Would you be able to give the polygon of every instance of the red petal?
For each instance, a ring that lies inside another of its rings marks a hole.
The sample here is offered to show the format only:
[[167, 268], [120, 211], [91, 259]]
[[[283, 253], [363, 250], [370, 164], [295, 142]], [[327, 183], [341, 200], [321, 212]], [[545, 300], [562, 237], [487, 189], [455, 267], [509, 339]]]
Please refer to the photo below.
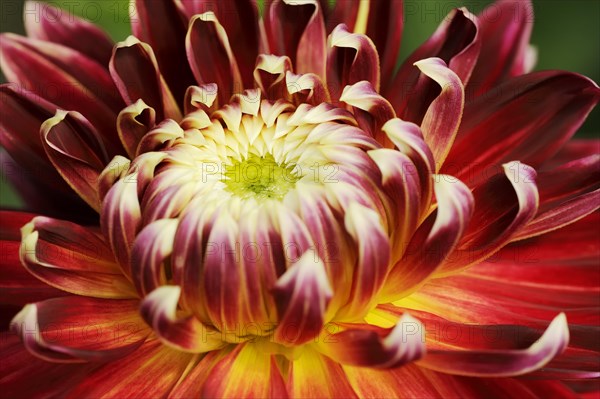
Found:
[[308, 341], [316, 337], [322, 329], [326, 310], [333, 293], [325, 271], [325, 267], [320, 259], [314, 259], [314, 254], [307, 252], [280, 277], [275, 286], [273, 294], [276, 302], [279, 320], [275, 335], [276, 342], [283, 342], [297, 345]]
[[325, 27], [321, 7], [316, 0], [303, 0], [299, 1], [283, 0], [275, 0], [265, 3], [265, 12], [264, 23], [271, 53], [277, 55], [286, 55], [291, 58], [295, 71], [302, 74], [307, 73], [314, 73], [324, 79], [326, 75], [325, 70], [326, 58]]
[[25, 38], [12, 34], [3, 34], [0, 38], [0, 64], [7, 79], [53, 103], [62, 109], [78, 111], [91, 121], [95, 128], [102, 134], [111, 155], [119, 152], [121, 148], [114, 127], [117, 114], [122, 107], [123, 103], [111, 79], [107, 69], [78, 51], [58, 44]]
[[575, 132], [583, 122], [588, 114], [600, 99], [600, 89], [590, 79], [571, 73], [549, 71], [551, 72], [538, 72], [514, 78], [470, 102], [465, 106], [464, 115], [457, 137], [444, 166], [444, 173], [452, 174], [472, 187], [493, 173], [500, 164], [515, 159], [536, 167], [554, 155]]
[[345, 365], [380, 368], [395, 368], [415, 361], [425, 356], [424, 330], [420, 322], [406, 314], [401, 317], [396, 326], [384, 336], [380, 330], [371, 328], [367, 329], [355, 328], [349, 324], [350, 328], [338, 333], [327, 335], [319, 346], [320, 351], [337, 362]]
[[219, 105], [228, 104], [230, 97], [234, 94], [242, 92], [243, 85], [235, 56], [230, 46], [230, 42], [224, 29], [213, 13], [206, 13], [192, 18], [186, 38], [187, 57], [197, 82], [201, 84], [216, 83], [218, 88]]
[[118, 43], [115, 47], [109, 66], [112, 77], [123, 98], [127, 104], [132, 104], [141, 99], [156, 111], [157, 120], [161, 121], [166, 118], [171, 118], [177, 120], [181, 119], [181, 112], [159, 69], [152, 47], [130, 35], [124, 42]]
[[96, 231], [68, 222], [42, 217], [37, 217], [22, 228], [23, 239], [20, 250], [20, 256], [24, 266], [32, 274], [48, 284], [61, 290], [76, 294], [104, 298], [131, 298], [136, 296], [133, 288], [116, 265], [111, 251]]
[[187, 19], [180, 15], [174, 1], [136, 0], [132, 2], [132, 14], [130, 18], [133, 35], [151, 46], [156, 56], [159, 68], [175, 98], [181, 101], [188, 86], [192, 85], [195, 81], [189, 65], [183, 61], [187, 59], [186, 55], [185, 42], [187, 23]]
[[52, 163], [68, 184], [93, 208], [98, 211], [100, 207], [100, 201], [98, 193], [97, 181], [100, 174], [109, 161], [108, 155], [99, 135], [93, 126], [80, 113], [73, 111], [69, 112], [58, 110], [55, 116], [45, 121], [41, 128], [42, 145]]
[[105, 397], [107, 398], [134, 399], [142, 397], [153, 398], [165, 398], [183, 376], [192, 359], [192, 355], [183, 353], [167, 348], [156, 340], [149, 340], [140, 347], [133, 353], [117, 361], [104, 365], [96, 371], [88, 374], [83, 382], [77, 385], [68, 392], [68, 398], [74, 399], [86, 397], [95, 398]]
[[530, 0], [519, 1], [505, 0], [499, 0], [482, 11], [479, 16], [479, 31], [481, 39], [481, 51], [468, 88], [468, 92], [475, 95], [479, 95], [487, 91], [506, 79], [529, 72], [532, 65], [528, 62], [529, 42], [532, 30], [534, 17], [532, 4]]
[[70, 296], [68, 297], [51, 299], [33, 304], [26, 305], [23, 309], [12, 321], [11, 328], [20, 335], [27, 350], [44, 360], [70, 363], [77, 362], [114, 360], [135, 351], [144, 341], [150, 332], [138, 314], [138, 300], [109, 300]]
[[95, 60], [104, 66], [108, 64], [112, 51], [113, 43], [106, 33], [95, 25], [64, 10], [42, 2], [28, 0], [24, 5], [25, 15], [25, 28], [27, 32], [27, 36], [32, 38], [61, 44], [78, 51]]

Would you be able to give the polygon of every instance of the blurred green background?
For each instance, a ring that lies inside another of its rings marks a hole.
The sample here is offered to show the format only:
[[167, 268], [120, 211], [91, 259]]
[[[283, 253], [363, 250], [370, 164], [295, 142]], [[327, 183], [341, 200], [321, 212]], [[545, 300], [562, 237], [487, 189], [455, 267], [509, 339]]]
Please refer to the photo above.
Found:
[[[535, 70], [556, 69], [567, 70], [580, 73], [600, 83], [600, 0], [533, 0], [535, 19], [532, 42], [538, 49], [538, 62]], [[405, 26], [400, 56], [402, 60], [430, 35], [452, 8], [464, 6], [474, 13], [478, 13], [494, 1], [488, 0], [405, 0]], [[128, 21], [131, 11], [128, 0], [55, 0], [47, 1], [88, 19], [101, 26], [108, 31], [115, 41], [123, 40], [130, 32]], [[24, 33], [22, 18], [24, 10], [24, 0], [0, 0], [0, 32], [9, 32]], [[600, 109], [596, 108], [577, 134], [581, 137], [598, 137], [600, 133]], [[17, 207], [21, 201], [2, 177], [0, 181], [0, 207]]]

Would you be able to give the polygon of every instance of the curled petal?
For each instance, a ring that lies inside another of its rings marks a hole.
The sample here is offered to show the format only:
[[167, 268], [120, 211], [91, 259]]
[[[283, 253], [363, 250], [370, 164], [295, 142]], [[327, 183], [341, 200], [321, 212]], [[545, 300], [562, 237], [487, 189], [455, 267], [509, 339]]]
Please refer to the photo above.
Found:
[[79, 52], [59, 44], [21, 37], [8, 33], [0, 35], [0, 65], [7, 79], [51, 102], [60, 108], [79, 112], [85, 116], [103, 136], [111, 155], [118, 153], [121, 148], [114, 128], [116, 117], [123, 104], [106, 68]]
[[505, 350], [466, 350], [462, 351], [442, 350], [430, 350], [424, 359], [420, 361], [420, 365], [434, 370], [457, 375], [483, 377], [507, 377], [521, 375], [541, 368], [566, 348], [569, 341], [569, 332], [565, 315], [561, 313], [555, 318], [541, 337], [527, 349], [517, 350], [513, 349]]
[[[184, 103], [184, 110], [187, 117], [190, 113], [196, 117], [191, 119], [193, 125], [189, 127], [202, 129], [210, 125], [210, 119], [207, 113], [210, 113], [216, 110], [215, 101], [217, 99], [218, 87], [214, 82], [199, 86], [190, 86], [186, 92]], [[183, 126], [188, 122], [189, 118], [184, 118], [181, 124]], [[201, 125], [197, 125], [197, 120], [202, 120]]]
[[319, 344], [319, 350], [336, 361], [345, 365], [381, 368], [394, 368], [421, 359], [425, 354], [424, 329], [421, 323], [416, 319], [405, 313], [399, 320], [395, 327], [384, 336], [372, 329], [348, 329], [330, 336], [323, 342]]
[[314, 73], [323, 78], [325, 77], [326, 56], [325, 29], [321, 6], [316, 0], [275, 0], [266, 9], [265, 26], [271, 54], [290, 56], [295, 71], [301, 74]]
[[152, 0], [132, 0], [130, 9], [131, 13], [130, 17], [131, 27], [133, 35], [151, 46], [156, 56], [159, 68], [173, 94], [175, 99], [182, 99], [188, 86], [194, 84], [194, 76], [188, 64], [181, 61], [186, 59], [186, 52], [185, 41], [187, 25], [176, 6], [175, 1], [159, 2]]
[[188, 59], [196, 80], [199, 84], [216, 83], [219, 89], [218, 94], [219, 104], [222, 105], [227, 103], [231, 95], [240, 92], [243, 87], [240, 74], [235, 57], [231, 49], [229, 40], [224, 29], [212, 11], [203, 14], [194, 16], [191, 20], [186, 38], [187, 59]]
[[78, 112], [58, 110], [55, 116], [47, 120], [41, 127], [42, 144], [47, 155], [66, 182], [93, 208], [98, 211], [100, 207], [97, 184], [98, 177], [109, 159], [101, 138], [92, 125]]
[[396, 116], [393, 108], [387, 100], [376, 92], [370, 82], [362, 81], [350, 86], [346, 86], [339, 99], [355, 108], [355, 114], [360, 127], [364, 130], [368, 132], [381, 143], [385, 144], [384, 137], [381, 131], [384, 124]]
[[130, 105], [142, 100], [156, 111], [156, 119], [160, 121], [166, 118], [181, 119], [181, 113], [177, 104], [159, 69], [153, 50], [148, 44], [141, 42], [133, 36], [129, 36], [125, 41], [118, 43], [115, 47], [109, 66], [112, 77], [124, 100]]
[[369, 81], [375, 92], [379, 92], [380, 83], [379, 62], [379, 57], [375, 46], [369, 37], [363, 34], [350, 33], [345, 25], [340, 25], [333, 30], [328, 40], [328, 44], [329, 50], [327, 58], [327, 82], [334, 98], [338, 98], [343, 88], [361, 81]]
[[298, 345], [306, 342], [318, 336], [324, 324], [324, 316], [329, 302], [333, 295], [323, 262], [310, 252], [307, 252], [281, 276], [275, 285], [273, 292], [279, 317], [279, 322], [275, 332], [275, 341]]
[[285, 56], [266, 55], [262, 54], [257, 58], [254, 73], [254, 80], [266, 98], [274, 100], [286, 97], [285, 80], [287, 72], [292, 70], [292, 64], [290, 58]]
[[167, 273], [170, 274], [170, 270], [165, 270], [166, 266], [163, 264], [171, 254], [173, 245], [173, 239], [178, 223], [176, 219], [161, 219], [145, 226], [137, 236], [132, 249], [131, 261], [132, 277], [139, 292], [146, 295], [158, 287], [165, 284], [167, 280]]
[[175, 121], [170, 119], [166, 119], [153, 128], [153, 129], [143, 136], [138, 145], [135, 153], [138, 155], [155, 151], [160, 150], [162, 146], [170, 141], [184, 136], [184, 132], [181, 126]]
[[437, 212], [429, 216], [414, 235], [402, 259], [394, 266], [386, 283], [385, 291], [390, 300], [405, 296], [421, 284], [446, 260], [448, 255], [452, 252], [465, 232], [472, 216], [474, 205], [474, 198], [467, 186], [453, 178], [449, 176], [437, 175], [434, 187], [437, 200]]
[[312, 73], [301, 75], [297, 75], [287, 71], [286, 76], [286, 85], [288, 93], [292, 95], [292, 101], [298, 104], [306, 103], [311, 104], [316, 106], [322, 103], [330, 102], [331, 100], [328, 89], [317, 75]]
[[130, 284], [116, 265], [111, 251], [98, 234], [90, 229], [68, 222], [42, 217], [36, 217], [22, 228], [23, 238], [19, 252], [22, 263], [27, 270], [39, 279], [52, 286], [71, 293], [102, 298], [130, 298], [135, 296]]
[[69, 296], [26, 305], [11, 323], [12, 330], [20, 336], [27, 350], [36, 356], [48, 361], [71, 363], [76, 362], [113, 360], [125, 356], [134, 351], [143, 343], [150, 331], [137, 314], [137, 300], [107, 300], [73, 296]]
[[206, 352], [218, 349], [225, 345], [217, 331], [200, 323], [194, 316], [180, 317], [177, 314], [177, 307], [181, 291], [181, 288], [177, 286], [162, 286], [154, 290], [144, 298], [141, 305], [140, 312], [145, 321], [152, 327], [154, 331], [165, 344], [179, 350], [195, 353], [199, 353]]
[[336, 319], [344, 317], [340, 314], [347, 314], [345, 318], [360, 318], [371, 306], [383, 284], [387, 275], [391, 249], [388, 236], [381, 223], [379, 215], [375, 211], [354, 203], [347, 208], [345, 215], [345, 226], [358, 250], [358, 259], [354, 269], [354, 274], [352, 280], [351, 301], [346, 308], [336, 315]]
[[415, 63], [422, 73], [435, 81], [441, 88], [441, 92], [437, 97], [429, 106], [422, 120], [421, 127], [426, 142], [432, 150], [434, 158], [436, 162], [436, 172], [440, 169], [453, 144], [462, 118], [465, 99], [464, 89], [463, 85], [458, 76], [439, 59], [427, 59]]
[[[117, 120], [117, 130], [122, 143], [129, 156], [133, 159], [136, 154], [136, 150], [143, 136], [154, 127], [157, 119], [156, 112], [153, 108], [149, 106], [141, 99], [123, 109], [119, 114]], [[162, 120], [161, 118], [157, 120]]]
[[98, 194], [101, 201], [103, 201], [111, 187], [120, 179], [125, 177], [131, 165], [131, 161], [123, 156], [116, 155], [109, 163], [101, 173], [98, 178]]

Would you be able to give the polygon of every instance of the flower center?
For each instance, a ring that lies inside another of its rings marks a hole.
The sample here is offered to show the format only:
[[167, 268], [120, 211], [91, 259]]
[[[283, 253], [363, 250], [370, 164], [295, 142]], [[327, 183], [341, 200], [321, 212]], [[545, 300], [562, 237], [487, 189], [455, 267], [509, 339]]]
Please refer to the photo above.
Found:
[[270, 153], [262, 156], [252, 154], [246, 159], [241, 161], [233, 160], [230, 165], [225, 166], [224, 176], [222, 180], [226, 186], [226, 190], [243, 199], [253, 197], [257, 199], [274, 199], [281, 200], [289, 190], [295, 187], [295, 183], [301, 178], [295, 172], [293, 167], [284, 163], [278, 164]]

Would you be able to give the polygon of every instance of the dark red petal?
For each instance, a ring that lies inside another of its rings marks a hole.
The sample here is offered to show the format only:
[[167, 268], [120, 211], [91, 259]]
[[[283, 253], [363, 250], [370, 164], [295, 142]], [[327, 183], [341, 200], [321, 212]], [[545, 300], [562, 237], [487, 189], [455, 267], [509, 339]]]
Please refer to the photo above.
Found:
[[582, 124], [586, 117], [600, 99], [600, 90], [594, 82], [580, 75], [557, 71], [547, 71], [534, 73], [514, 78], [470, 102], [465, 105], [464, 115], [454, 144], [443, 168], [444, 173], [452, 174], [472, 187], [495, 172], [502, 163], [515, 159], [536, 167], [554, 155]]
[[187, 27], [187, 19], [179, 13], [174, 1], [136, 0], [132, 2], [133, 9], [130, 20], [133, 34], [139, 39], [151, 46], [156, 56], [160, 70], [175, 98], [179, 101], [183, 100], [187, 87], [195, 83], [191, 70], [186, 62], [185, 38]]
[[103, 66], [107, 65], [112, 53], [113, 43], [106, 33], [92, 23], [78, 17], [63, 9], [57, 8], [49, 4], [37, 1], [27, 0], [24, 6], [25, 14], [25, 28], [28, 36], [35, 39], [39, 39], [64, 45], [80, 52], [97, 61]]
[[326, 50], [324, 22], [320, 4], [315, 0], [303, 0], [299, 1], [285, 0], [266, 1], [264, 22], [270, 53], [281, 56], [286, 55], [290, 57], [297, 73], [314, 73], [325, 79]]
[[511, 0], [500, 0], [490, 5], [479, 14], [479, 32], [481, 39], [481, 51], [467, 90], [470, 95], [477, 96], [487, 91], [503, 81], [509, 78], [530, 72], [532, 67], [531, 52], [529, 42], [532, 30], [534, 18], [533, 7], [530, 0], [515, 1]]

